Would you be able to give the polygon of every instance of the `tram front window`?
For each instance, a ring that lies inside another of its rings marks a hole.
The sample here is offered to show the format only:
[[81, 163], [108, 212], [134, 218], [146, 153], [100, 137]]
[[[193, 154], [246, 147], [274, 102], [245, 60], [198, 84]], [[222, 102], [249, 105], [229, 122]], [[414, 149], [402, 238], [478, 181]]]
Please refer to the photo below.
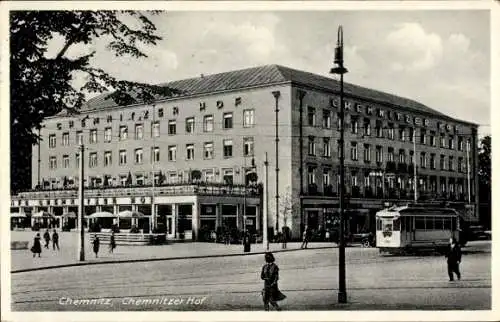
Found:
[[401, 223], [401, 219], [399, 218], [397, 218], [393, 220], [393, 230], [396, 231], [400, 231]]

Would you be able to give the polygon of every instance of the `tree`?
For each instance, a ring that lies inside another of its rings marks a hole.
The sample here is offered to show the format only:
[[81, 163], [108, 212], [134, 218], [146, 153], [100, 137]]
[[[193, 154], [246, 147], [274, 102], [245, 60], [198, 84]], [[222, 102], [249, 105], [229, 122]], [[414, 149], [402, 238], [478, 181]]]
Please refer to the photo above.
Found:
[[481, 221], [488, 226], [491, 224], [491, 136], [487, 136], [481, 139], [478, 157], [478, 167], [479, 199], [480, 208], [479, 211]]
[[289, 190], [281, 196], [280, 199], [280, 205], [281, 213], [283, 220], [283, 226], [288, 226], [289, 223], [294, 221], [293, 220], [294, 215], [297, 215], [300, 210], [300, 205], [297, 199], [293, 197], [290, 191], [290, 189], [286, 189]]
[[[151, 15], [159, 12], [120, 11], [11, 11], [10, 16], [10, 88], [11, 146], [16, 148], [11, 150], [11, 189], [14, 194], [18, 189], [30, 187], [31, 169], [31, 147], [40, 141], [39, 132], [42, 120], [63, 110], [77, 111], [85, 101], [85, 93], [97, 93], [110, 92], [107, 98], [112, 99], [116, 104], [125, 105], [137, 102], [151, 102], [154, 98], [170, 96], [178, 91], [166, 87], [122, 80], [118, 80], [103, 70], [92, 66], [91, 59], [96, 52], [85, 53], [77, 57], [69, 57], [68, 52], [72, 47], [92, 44], [99, 38], [107, 40], [107, 46], [117, 57], [126, 56], [137, 58], [147, 57], [144, 51], [140, 49], [140, 45], [156, 45], [162, 38], [156, 34], [156, 27], [150, 19]], [[65, 42], [54, 57], [47, 57], [49, 41], [57, 36], [62, 37]], [[71, 81], [79, 74], [85, 76], [86, 80], [81, 88], [74, 88]]]

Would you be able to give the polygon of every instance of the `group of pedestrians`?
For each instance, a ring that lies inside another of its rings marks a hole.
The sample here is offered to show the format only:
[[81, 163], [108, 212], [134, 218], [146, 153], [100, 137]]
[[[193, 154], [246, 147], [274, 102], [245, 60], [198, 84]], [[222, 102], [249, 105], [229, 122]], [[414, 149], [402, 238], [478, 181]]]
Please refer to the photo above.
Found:
[[[47, 229], [43, 235], [43, 238], [45, 242], [44, 248], [49, 249], [50, 243], [51, 240], [52, 242], [52, 246], [53, 250], [60, 250], [59, 245], [59, 236], [55, 228], [53, 231], [52, 236], [51, 235], [49, 231], [49, 229]], [[33, 253], [33, 257], [35, 257], [38, 253], [38, 257], [41, 257], [42, 250], [40, 233], [37, 233], [35, 237], [34, 238], [33, 246], [31, 248], [31, 252]]]
[[[100, 241], [99, 237], [95, 234], [94, 233], [94, 237], [92, 241], [93, 249], [94, 254], [95, 252], [95, 257], [98, 258], [98, 255], [100, 247]], [[109, 253], [113, 253], [116, 246], [115, 234], [113, 231], [110, 237], [109, 249]]]

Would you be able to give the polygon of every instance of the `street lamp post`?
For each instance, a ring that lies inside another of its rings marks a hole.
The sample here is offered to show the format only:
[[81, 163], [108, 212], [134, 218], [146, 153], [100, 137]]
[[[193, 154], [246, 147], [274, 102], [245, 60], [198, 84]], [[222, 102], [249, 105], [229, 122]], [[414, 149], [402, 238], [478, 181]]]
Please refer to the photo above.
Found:
[[344, 227], [344, 198], [345, 188], [344, 177], [345, 175], [344, 162], [344, 102], [343, 75], [348, 72], [343, 63], [343, 31], [342, 26], [339, 26], [337, 44], [335, 51], [334, 63], [336, 67], [331, 68], [330, 73], [340, 75], [340, 140], [339, 144], [340, 148], [340, 194], [339, 198], [340, 216], [340, 226], [339, 249], [339, 280], [338, 303], [347, 303], [346, 283], [345, 266], [345, 250]]

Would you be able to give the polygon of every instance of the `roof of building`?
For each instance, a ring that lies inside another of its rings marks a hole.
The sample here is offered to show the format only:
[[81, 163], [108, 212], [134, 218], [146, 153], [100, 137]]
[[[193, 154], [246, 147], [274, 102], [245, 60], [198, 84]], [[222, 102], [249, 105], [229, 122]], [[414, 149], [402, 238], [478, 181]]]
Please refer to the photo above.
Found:
[[[175, 96], [178, 97], [196, 95], [268, 85], [290, 82], [299, 85], [309, 86], [330, 91], [340, 91], [339, 81], [331, 78], [278, 65], [266, 65], [251, 68], [197, 77], [160, 84], [162, 86], [167, 86], [171, 88], [176, 89], [181, 93]], [[390, 104], [406, 108], [417, 112], [428, 113], [440, 117], [455, 120], [455, 119], [428, 107], [416, 101], [391, 94], [351, 84], [344, 82], [344, 91], [347, 96], [353, 96], [383, 103]], [[104, 93], [87, 101], [82, 108], [82, 111], [86, 111], [104, 109], [116, 106], [112, 99], [105, 99], [110, 93]]]

